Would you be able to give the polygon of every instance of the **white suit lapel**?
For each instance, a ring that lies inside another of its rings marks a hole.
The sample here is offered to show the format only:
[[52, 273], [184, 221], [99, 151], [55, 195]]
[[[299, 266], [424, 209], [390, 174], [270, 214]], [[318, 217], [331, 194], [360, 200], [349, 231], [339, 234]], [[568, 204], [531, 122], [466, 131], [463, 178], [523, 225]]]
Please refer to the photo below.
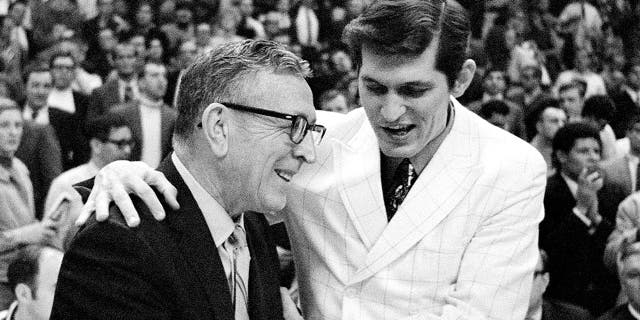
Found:
[[[455, 101], [455, 120], [450, 133], [445, 139], [429, 164], [421, 174], [389, 224], [384, 230], [370, 250], [365, 263], [351, 280], [352, 283], [357, 283], [373, 275], [405, 253], [438, 225], [460, 202], [467, 194], [479, 176], [482, 168], [477, 166], [477, 154], [478, 143], [474, 139], [477, 135], [477, 127], [470, 117], [470, 112]], [[386, 215], [382, 204], [382, 213], [376, 214], [386, 221]], [[379, 165], [375, 175], [379, 181]]]
[[339, 142], [334, 144], [334, 166], [338, 173], [338, 190], [348, 214], [363, 242], [368, 249], [375, 243], [387, 224], [386, 214], [383, 197], [380, 176], [380, 160], [379, 149], [375, 135], [370, 125], [366, 122], [347, 144]]

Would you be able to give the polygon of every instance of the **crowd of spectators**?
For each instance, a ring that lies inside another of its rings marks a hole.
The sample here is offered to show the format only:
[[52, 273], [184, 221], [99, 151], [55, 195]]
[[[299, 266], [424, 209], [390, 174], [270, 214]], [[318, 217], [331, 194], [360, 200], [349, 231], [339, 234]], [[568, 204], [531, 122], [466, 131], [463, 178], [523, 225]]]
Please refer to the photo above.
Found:
[[[197, 56], [227, 42], [246, 38], [280, 41], [309, 62], [314, 74], [308, 80], [318, 109], [345, 113], [358, 107], [357, 63], [340, 41], [342, 30], [371, 0], [0, 0], [0, 200], [0, 306], [3, 311], [25, 287], [7, 277], [7, 268], [24, 245], [47, 244], [63, 250], [74, 232], [73, 221], [82, 201], [71, 185], [94, 176], [99, 168], [118, 159], [141, 160], [155, 167], [171, 150], [170, 141], [181, 74]], [[535, 277], [529, 319], [543, 319], [557, 308], [581, 318], [597, 317], [630, 299], [630, 311], [640, 312], [637, 289], [639, 263], [634, 232], [640, 224], [640, 169], [640, 6], [636, 1], [460, 0], [470, 13], [473, 34], [469, 54], [478, 64], [473, 83], [460, 101], [487, 121], [531, 143], [541, 153], [548, 165], [548, 183], [545, 198], [546, 216], [540, 227], [540, 245], [544, 250]], [[287, 286], [295, 277], [283, 227], [274, 229], [282, 243], [279, 249]], [[634, 280], [636, 294], [629, 294]]]

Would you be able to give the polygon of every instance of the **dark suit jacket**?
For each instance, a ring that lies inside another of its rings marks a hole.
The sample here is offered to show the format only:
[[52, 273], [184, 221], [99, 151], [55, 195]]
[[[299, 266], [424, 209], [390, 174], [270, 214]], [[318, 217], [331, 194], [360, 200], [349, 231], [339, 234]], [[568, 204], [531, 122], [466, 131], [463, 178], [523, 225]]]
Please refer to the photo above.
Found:
[[543, 311], [541, 320], [589, 320], [593, 319], [590, 313], [586, 310], [577, 306], [553, 300], [544, 299], [543, 304]]
[[619, 306], [609, 311], [597, 319], [600, 320], [636, 320], [633, 316], [628, 309], [628, 305], [624, 303], [624, 305]]
[[640, 108], [632, 99], [626, 91], [622, 90], [621, 92], [615, 93], [610, 96], [616, 108], [616, 111], [612, 120], [610, 124], [615, 134], [618, 139], [625, 137], [627, 129], [627, 122], [631, 115], [640, 112]]
[[603, 254], [607, 238], [614, 228], [610, 215], [616, 213], [606, 212], [610, 209], [609, 186], [604, 186], [598, 194], [600, 209], [603, 220], [594, 233], [590, 235], [588, 227], [572, 212], [576, 202], [567, 185], [558, 172], [548, 179], [544, 202], [546, 215], [540, 228], [540, 234], [541, 247], [546, 250], [549, 256], [549, 266], [550, 282], [546, 292], [545, 297], [568, 302], [583, 307], [595, 315], [601, 314], [614, 305], [619, 289], [617, 277], [606, 269], [603, 262]]
[[82, 116], [84, 111], [79, 110], [73, 114], [54, 108], [49, 108], [49, 116], [50, 124], [53, 128], [60, 144], [62, 157], [63, 170], [65, 171], [85, 163], [90, 159], [90, 147], [83, 130], [84, 124], [84, 120]]
[[112, 80], [105, 83], [100, 87], [96, 88], [92, 93], [90, 99], [90, 106], [87, 112], [87, 119], [92, 119], [107, 112], [114, 105], [121, 103], [120, 99], [119, 86], [117, 80]]
[[[136, 141], [136, 146], [132, 149], [131, 160], [136, 161], [141, 160], [142, 148], [142, 128], [139, 103], [135, 102], [133, 103], [121, 104], [112, 106], [109, 112], [113, 112], [122, 115], [127, 121], [129, 126], [132, 131], [133, 136]], [[162, 159], [172, 151], [172, 137], [176, 116], [176, 111], [168, 106], [163, 104], [161, 112], [161, 135]]]
[[[158, 168], [178, 190], [177, 199], [182, 208], [175, 211], [164, 205], [168, 216], [162, 221], [156, 221], [140, 199], [133, 199], [136, 210], [140, 213], [141, 223], [137, 228], [128, 228], [117, 208], [113, 207], [109, 221], [102, 223], [91, 221], [77, 235], [65, 255], [58, 280], [51, 319], [203, 319], [232, 320], [234, 316], [228, 283], [215, 244], [198, 205], [170, 159], [166, 158]], [[264, 216], [248, 212], [245, 216], [245, 226], [251, 257], [249, 283], [249, 313], [251, 320], [282, 319], [282, 309], [278, 281], [278, 260], [274, 245], [267, 232], [268, 224]]]
[[23, 127], [23, 133], [20, 144], [16, 152], [15, 156], [25, 163], [30, 173], [30, 177], [34, 191], [34, 198], [37, 218], [41, 219], [43, 215], [44, 203], [47, 193], [53, 179], [59, 175], [62, 171], [62, 166], [61, 151], [59, 143], [51, 126], [40, 125], [30, 121], [25, 121]]

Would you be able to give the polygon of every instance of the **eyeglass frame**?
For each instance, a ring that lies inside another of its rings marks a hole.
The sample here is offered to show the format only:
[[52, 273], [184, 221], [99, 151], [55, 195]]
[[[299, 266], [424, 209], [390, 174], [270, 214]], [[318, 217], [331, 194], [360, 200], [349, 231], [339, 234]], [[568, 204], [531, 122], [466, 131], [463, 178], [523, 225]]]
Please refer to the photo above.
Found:
[[[292, 122], [289, 135], [291, 141], [296, 144], [300, 144], [306, 136], [308, 131], [315, 132], [319, 134], [318, 140], [313, 142], [317, 145], [320, 144], [326, 132], [326, 127], [316, 124], [309, 124], [308, 120], [303, 115], [293, 115], [270, 110], [257, 108], [235, 103], [223, 102], [217, 102], [231, 109], [241, 111], [272, 117], [288, 120]], [[304, 130], [298, 141], [294, 140], [294, 128], [299, 118], [304, 122]], [[197, 126], [198, 128], [202, 128], [202, 121]]]
[[128, 146], [132, 148], [136, 146], [136, 142], [134, 139], [124, 140], [125, 139], [119, 140], [105, 139], [101, 141], [104, 143], [109, 143], [114, 144], [117, 148], [121, 150], [127, 147]]

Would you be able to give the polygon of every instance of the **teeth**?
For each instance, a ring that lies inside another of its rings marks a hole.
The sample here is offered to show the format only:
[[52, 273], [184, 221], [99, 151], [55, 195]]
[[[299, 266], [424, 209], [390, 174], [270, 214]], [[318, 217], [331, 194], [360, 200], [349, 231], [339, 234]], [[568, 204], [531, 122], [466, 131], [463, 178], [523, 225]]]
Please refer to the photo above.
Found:
[[275, 170], [276, 174], [284, 180], [288, 182], [292, 179], [293, 175], [294, 174], [289, 174], [284, 172], [280, 170]]

